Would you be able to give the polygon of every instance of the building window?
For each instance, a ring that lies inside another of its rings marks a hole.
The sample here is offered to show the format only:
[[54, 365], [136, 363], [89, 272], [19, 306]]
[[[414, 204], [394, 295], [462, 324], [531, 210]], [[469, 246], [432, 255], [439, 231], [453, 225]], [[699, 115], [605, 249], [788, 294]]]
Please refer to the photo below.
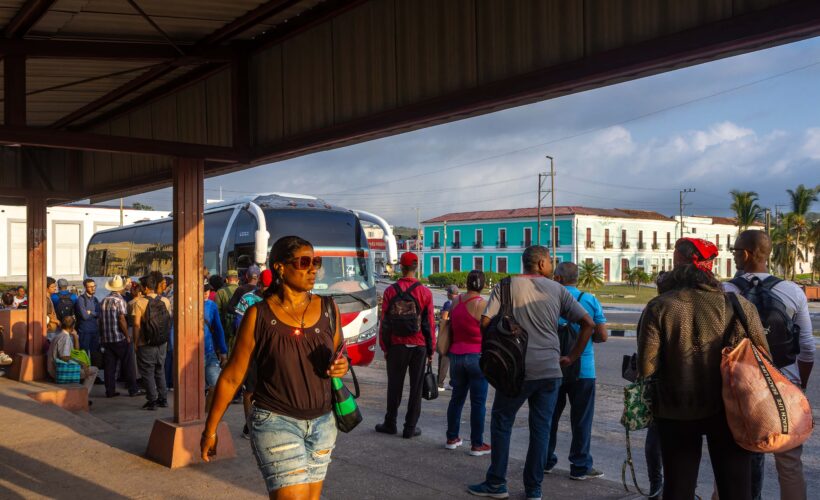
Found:
[[657, 236], [657, 231], [653, 231], [652, 244], [652, 249], [654, 250], [658, 250], [659, 248], [659, 246]]
[[667, 250], [671, 250], [673, 249], [671, 241], [671, 234], [672, 233], [668, 232], [666, 234], [666, 248]]
[[560, 240], [560, 233], [559, 229], [561, 229], [557, 226], [553, 228], [553, 236], [556, 248], [557, 247], [561, 245]]
[[452, 247], [455, 249], [460, 249], [461, 247], [461, 231], [459, 230], [454, 230], [453, 233], [453, 240]]
[[727, 234], [726, 237], [726, 250], [729, 250], [732, 246], [731, 239], [731, 235]]
[[15, 276], [25, 276], [27, 272], [27, 225], [25, 221], [10, 221], [8, 226], [9, 238], [9, 258], [8, 263], [9, 267], [8, 274]]
[[692, 227], [690, 231], [692, 234], [696, 234], [697, 230], [697, 228], [693, 227]]
[[496, 265], [498, 274], [499, 273], [508, 273], [508, 258], [506, 257], [497, 257], [497, 265]]
[[440, 248], [440, 232], [438, 231], [433, 231], [433, 241], [431, 247], [432, 249], [436, 249]]
[[643, 250], [645, 249], [645, 245], [643, 239], [643, 231], [639, 229], [638, 240], [638, 248], [639, 250]]
[[594, 243], [592, 240], [591, 228], [586, 228], [586, 235], [585, 248], [590, 249], [594, 248]]
[[477, 229], [475, 230], [475, 234], [474, 247], [477, 248], [482, 248], [483, 246], [483, 229]]
[[498, 245], [497, 243], [498, 248], [507, 248], [507, 231], [504, 227], [499, 229], [498, 238]]
[[610, 230], [605, 228], [605, 232], [604, 237], [605, 237], [604, 246], [605, 249], [609, 249], [613, 247], [610, 237]]
[[452, 257], [451, 262], [451, 267], [453, 272], [460, 272], [461, 270], [461, 257]]
[[524, 238], [522, 246], [527, 247], [532, 246], [532, 228], [528, 227], [524, 228]]
[[473, 260], [473, 269], [483, 271], [484, 269], [484, 261], [483, 257], [474, 257]]
[[609, 258], [605, 258], [604, 261], [604, 280], [605, 282], [609, 282], [611, 281], [610, 276], [610, 270], [611, 262]]
[[718, 250], [721, 250], [720, 243], [720, 236], [721, 235], [717, 234], [715, 236], [715, 244]]
[[441, 272], [440, 267], [440, 257], [436, 256], [432, 256], [434, 257], [431, 257], [432, 269], [432, 273], [435, 274]]
[[621, 247], [622, 249], [626, 249], [630, 248], [627, 238], [627, 232], [626, 230], [622, 230], [621, 239]]

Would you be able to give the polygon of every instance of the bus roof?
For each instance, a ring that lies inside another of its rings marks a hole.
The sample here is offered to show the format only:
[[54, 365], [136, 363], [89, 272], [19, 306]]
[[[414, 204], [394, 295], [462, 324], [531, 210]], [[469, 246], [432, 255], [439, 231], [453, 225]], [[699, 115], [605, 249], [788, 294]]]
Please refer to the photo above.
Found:
[[[263, 193], [241, 197], [230, 200], [208, 204], [205, 207], [204, 214], [252, 202], [257, 204], [263, 209], [284, 209], [321, 210], [319, 209], [356, 213], [351, 210], [340, 206], [334, 205], [316, 197], [302, 194], [273, 192], [275, 193]], [[127, 226], [111, 228], [100, 231], [95, 234], [119, 231], [125, 228], [132, 228], [167, 222], [174, 217], [171, 211], [168, 216], [160, 219], [139, 221]]]

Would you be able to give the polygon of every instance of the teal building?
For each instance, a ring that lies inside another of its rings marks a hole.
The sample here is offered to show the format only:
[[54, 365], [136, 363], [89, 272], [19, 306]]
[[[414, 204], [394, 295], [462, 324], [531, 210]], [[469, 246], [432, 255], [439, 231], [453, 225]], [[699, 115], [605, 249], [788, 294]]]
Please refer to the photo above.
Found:
[[[522, 272], [522, 253], [525, 248], [538, 242], [538, 225], [536, 208], [455, 213], [447, 214], [424, 221], [422, 227], [424, 244], [422, 266], [423, 277], [440, 272], [467, 271], [477, 269], [485, 271], [516, 274]], [[551, 247], [551, 237], [555, 237], [557, 261], [571, 260], [574, 242], [572, 212], [561, 207], [556, 209], [556, 224], [553, 228], [550, 210], [542, 210], [540, 244]]]

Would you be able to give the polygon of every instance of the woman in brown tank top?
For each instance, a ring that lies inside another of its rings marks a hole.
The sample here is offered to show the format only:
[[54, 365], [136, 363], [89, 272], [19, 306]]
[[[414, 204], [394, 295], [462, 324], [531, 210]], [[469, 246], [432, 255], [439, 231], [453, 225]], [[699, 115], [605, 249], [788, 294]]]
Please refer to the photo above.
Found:
[[216, 449], [216, 432], [219, 422], [244, 378], [252, 356], [256, 362], [257, 380], [252, 411], [248, 419], [252, 447], [271, 499], [308, 498], [318, 500], [336, 438], [336, 425], [331, 409], [331, 392], [330, 377], [342, 377], [348, 370], [347, 358], [331, 359], [342, 338], [339, 313], [331, 298], [312, 296], [317, 271], [321, 266], [321, 257], [316, 257], [310, 242], [295, 236], [279, 238], [271, 250], [269, 266], [274, 275], [272, 284], [265, 294], [265, 299], [247, 310], [240, 326], [233, 354], [217, 382], [212, 410], [209, 414], [201, 442], [202, 459], [207, 462]]

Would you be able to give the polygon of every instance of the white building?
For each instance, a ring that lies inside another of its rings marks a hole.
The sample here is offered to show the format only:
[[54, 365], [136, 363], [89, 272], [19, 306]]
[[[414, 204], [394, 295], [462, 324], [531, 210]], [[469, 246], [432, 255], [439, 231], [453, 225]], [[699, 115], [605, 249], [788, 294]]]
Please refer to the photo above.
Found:
[[[120, 211], [118, 207], [109, 207], [78, 205], [53, 206], [47, 210], [47, 273], [56, 279], [61, 278], [77, 281], [83, 277], [85, 262], [86, 247], [92, 235], [98, 231], [120, 226]], [[26, 206], [0, 206], [0, 242], [6, 242], [5, 248], [0, 249], [0, 282], [24, 282], [26, 278], [27, 263], [26, 240]], [[168, 215], [167, 211], [123, 209], [123, 220], [125, 225], [147, 219], [154, 220]]]

